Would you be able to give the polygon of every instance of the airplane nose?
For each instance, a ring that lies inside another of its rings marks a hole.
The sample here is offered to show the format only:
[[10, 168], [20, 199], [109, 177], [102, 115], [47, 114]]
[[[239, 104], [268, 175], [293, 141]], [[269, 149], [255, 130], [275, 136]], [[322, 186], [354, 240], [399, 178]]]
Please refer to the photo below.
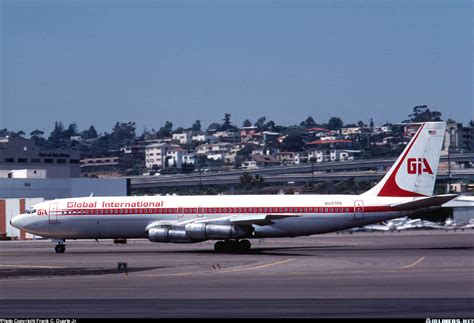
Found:
[[23, 221], [25, 217], [21, 214], [14, 217], [10, 220], [10, 224], [14, 227], [18, 229], [22, 229], [24, 225]]

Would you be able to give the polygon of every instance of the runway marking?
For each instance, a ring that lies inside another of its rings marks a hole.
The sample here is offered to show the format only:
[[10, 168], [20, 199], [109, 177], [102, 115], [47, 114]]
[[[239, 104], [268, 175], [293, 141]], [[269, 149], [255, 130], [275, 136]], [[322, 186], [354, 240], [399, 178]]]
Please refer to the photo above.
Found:
[[34, 265], [6, 265], [0, 264], [0, 267], [15, 268], [19, 268], [38, 269], [64, 269], [65, 267], [56, 266], [52, 266]]
[[207, 271], [205, 272], [193, 272], [175, 273], [171, 273], [155, 274], [143, 275], [139, 275], [139, 277], [157, 277], [174, 276], [182, 276], [198, 274], [207, 273], [211, 271]]
[[288, 259], [287, 259], [279, 261], [253, 267], [247, 268], [239, 268], [227, 270], [219, 271], [215, 271], [219, 273], [224, 273], [240, 271], [254, 270], [259, 269], [266, 268], [268, 267], [293, 261], [294, 260], [296, 260], [292, 258]]
[[415, 262], [414, 263], [401, 268], [400, 269], [400, 270], [403, 269], [409, 268], [413, 267], [423, 260], [426, 257], [422, 257]]
[[217, 270], [207, 271], [195, 272], [173, 273], [154, 274], [146, 275], [138, 275], [141, 277], [154, 277], [175, 276], [183, 276], [200, 274], [219, 273], [224, 273], [242, 271], [253, 270], [265, 268], [272, 266], [289, 262], [294, 260], [296, 259], [286, 259], [279, 261], [265, 264], [254, 267], [246, 268], [238, 268], [227, 270]]

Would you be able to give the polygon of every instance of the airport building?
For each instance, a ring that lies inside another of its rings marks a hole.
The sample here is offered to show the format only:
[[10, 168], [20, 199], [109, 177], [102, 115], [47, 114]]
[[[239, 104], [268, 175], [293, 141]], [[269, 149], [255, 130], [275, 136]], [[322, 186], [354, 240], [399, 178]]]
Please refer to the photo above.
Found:
[[47, 178], [76, 178], [80, 177], [80, 155], [79, 151], [67, 150], [53, 150], [55, 151], [42, 150], [35, 144], [33, 140], [15, 136], [0, 138], [0, 170], [9, 171], [23, 169], [41, 169], [46, 171]]
[[98, 196], [120, 196], [129, 195], [129, 187], [128, 180], [124, 178], [109, 179], [87, 178], [80, 178], [79, 152], [73, 151], [43, 151], [30, 140], [19, 137], [11, 137], [7, 138], [0, 138], [0, 239], [13, 238], [26, 239], [33, 237], [9, 225], [11, 218], [25, 211], [28, 207], [46, 200], [51, 200], [61, 198], [82, 197], [91, 195]]
[[119, 152], [111, 153], [113, 152], [105, 154], [86, 155], [81, 159], [80, 163], [81, 174], [84, 176], [88, 176], [100, 174], [103, 175], [115, 175], [120, 176], [120, 174], [133, 166], [133, 157], [129, 154]]
[[105, 178], [72, 178], [50, 179], [24, 178], [0, 178], [0, 198], [43, 198], [47, 200], [61, 198], [82, 197], [91, 195], [98, 196], [124, 196], [128, 195], [129, 187], [127, 179], [123, 178], [103, 179]]

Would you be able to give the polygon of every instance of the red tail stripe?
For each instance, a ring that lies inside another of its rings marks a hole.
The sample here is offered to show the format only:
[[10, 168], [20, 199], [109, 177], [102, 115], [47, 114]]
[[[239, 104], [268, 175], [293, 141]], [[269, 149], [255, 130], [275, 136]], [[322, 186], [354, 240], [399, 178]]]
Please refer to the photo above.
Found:
[[403, 163], [406, 157], [416, 141], [423, 128], [425, 124], [423, 124], [419, 129], [410, 145], [403, 156], [400, 160], [380, 191], [378, 195], [379, 196], [402, 197], [421, 197], [426, 196], [418, 193], [405, 190], [399, 187], [396, 181], [396, 176], [400, 167]]

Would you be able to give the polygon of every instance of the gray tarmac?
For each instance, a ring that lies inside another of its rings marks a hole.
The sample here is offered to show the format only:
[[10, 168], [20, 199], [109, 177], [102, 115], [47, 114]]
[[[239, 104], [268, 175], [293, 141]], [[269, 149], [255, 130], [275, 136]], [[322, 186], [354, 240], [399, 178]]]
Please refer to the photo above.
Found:
[[[250, 252], [226, 254], [214, 253], [212, 241], [196, 244], [166, 244], [152, 243], [145, 240], [131, 240], [126, 244], [113, 244], [111, 240], [96, 241], [67, 241], [66, 254], [56, 254], [51, 241], [0, 241], [0, 317], [75, 317], [135, 317], [140, 318], [171, 317], [377, 317], [440, 318], [474, 318], [474, 230], [450, 232], [432, 230], [383, 233], [326, 234], [308, 237], [253, 240]], [[127, 262], [128, 273], [116, 269], [119, 262]]]

